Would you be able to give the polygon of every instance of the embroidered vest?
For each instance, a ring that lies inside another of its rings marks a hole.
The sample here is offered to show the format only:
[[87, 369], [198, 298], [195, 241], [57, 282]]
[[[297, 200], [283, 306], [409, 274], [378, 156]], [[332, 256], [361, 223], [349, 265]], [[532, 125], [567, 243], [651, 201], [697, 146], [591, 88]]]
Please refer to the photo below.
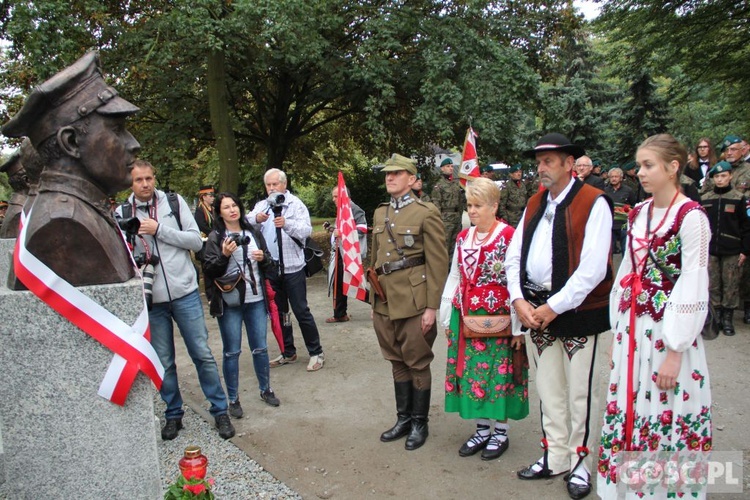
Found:
[[[636, 299], [636, 315], [640, 317], [647, 314], [655, 321], [662, 320], [666, 304], [674, 287], [673, 282], [667, 277], [665, 270], [675, 282], [681, 274], [681, 240], [679, 234], [679, 230], [686, 215], [693, 210], [702, 210], [701, 205], [694, 201], [687, 201], [680, 206], [674, 221], [663, 236], [655, 236], [649, 248], [664, 270], [660, 269], [651, 258], [647, 259], [641, 274], [642, 292]], [[629, 310], [631, 305], [631, 287], [626, 287], [623, 292], [617, 310], [622, 313]], [[643, 203], [636, 206], [628, 215], [629, 224], [628, 235], [632, 241], [632, 223], [647, 203]], [[635, 261], [632, 251], [632, 243], [630, 243], [631, 259], [634, 273]]]
[[[473, 278], [468, 278], [464, 271], [468, 267], [464, 259], [464, 252], [459, 250], [457, 259], [460, 271], [460, 283], [456, 294], [453, 299], [453, 305], [464, 314], [470, 314], [482, 309], [491, 315], [510, 314], [509, 293], [507, 287], [507, 281], [504, 263], [506, 252], [514, 231], [511, 226], [506, 226], [492, 241], [483, 246], [468, 258], [477, 259], [476, 270]], [[462, 247], [470, 231], [466, 228], [457, 236], [457, 247]], [[468, 311], [465, 310], [464, 293], [467, 297]]]
[[[585, 234], [585, 227], [594, 204], [599, 197], [604, 197], [612, 211], [612, 202], [602, 191], [576, 180], [569, 193], [556, 209], [552, 231], [552, 284], [550, 295], [554, 295], [562, 289], [580, 264], [580, 260]], [[608, 309], [612, 280], [611, 241], [609, 246], [602, 247], [601, 251], [607, 251], [609, 256], [605, 278], [589, 294], [577, 308], [560, 314], [550, 325], [550, 333], [559, 337], [573, 337], [594, 335], [610, 329]], [[520, 269], [522, 286], [527, 280], [526, 263], [534, 232], [546, 210], [548, 194], [546, 190], [533, 195], [527, 206], [524, 221], [524, 238], [522, 244]]]

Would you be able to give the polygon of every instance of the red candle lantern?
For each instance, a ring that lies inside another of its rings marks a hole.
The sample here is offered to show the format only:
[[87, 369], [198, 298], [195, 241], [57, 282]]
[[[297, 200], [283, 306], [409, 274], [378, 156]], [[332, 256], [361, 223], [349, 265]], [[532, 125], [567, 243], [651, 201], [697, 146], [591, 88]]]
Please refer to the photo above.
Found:
[[208, 459], [201, 452], [200, 446], [188, 446], [185, 450], [183, 458], [180, 459], [179, 464], [180, 471], [185, 479], [189, 480], [193, 478], [204, 479], [207, 472]]

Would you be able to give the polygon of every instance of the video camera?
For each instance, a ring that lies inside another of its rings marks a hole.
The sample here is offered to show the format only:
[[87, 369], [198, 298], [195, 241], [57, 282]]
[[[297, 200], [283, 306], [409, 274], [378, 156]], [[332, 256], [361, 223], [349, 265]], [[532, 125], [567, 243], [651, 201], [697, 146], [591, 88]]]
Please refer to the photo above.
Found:
[[272, 192], [267, 199], [267, 202], [276, 217], [280, 216], [284, 202], [285, 202], [285, 197], [283, 193]]

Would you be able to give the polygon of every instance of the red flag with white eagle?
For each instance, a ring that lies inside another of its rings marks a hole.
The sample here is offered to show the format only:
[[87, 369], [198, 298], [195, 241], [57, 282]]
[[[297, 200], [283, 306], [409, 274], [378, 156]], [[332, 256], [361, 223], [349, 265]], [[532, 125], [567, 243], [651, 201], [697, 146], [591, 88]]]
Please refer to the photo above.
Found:
[[461, 165], [459, 172], [459, 181], [461, 186], [465, 188], [468, 179], [480, 177], [479, 165], [478, 164], [476, 148], [476, 139], [478, 136], [470, 126], [465, 139]]
[[342, 288], [345, 295], [350, 296], [362, 301], [368, 301], [368, 292], [365, 279], [358, 233], [351, 207], [351, 201], [347, 190], [342, 172], [338, 172], [338, 186], [336, 228], [340, 236], [340, 251], [344, 268], [343, 273]]

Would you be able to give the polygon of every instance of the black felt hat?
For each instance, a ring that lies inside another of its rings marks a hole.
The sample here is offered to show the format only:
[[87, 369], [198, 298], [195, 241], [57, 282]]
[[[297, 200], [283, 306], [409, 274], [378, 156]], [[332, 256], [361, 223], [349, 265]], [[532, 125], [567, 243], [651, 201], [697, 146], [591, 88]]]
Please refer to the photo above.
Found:
[[548, 133], [538, 140], [534, 149], [528, 150], [523, 153], [524, 157], [534, 158], [537, 153], [552, 151], [561, 151], [570, 154], [576, 159], [585, 155], [585, 150], [580, 146], [571, 143], [569, 139], [560, 133]]

